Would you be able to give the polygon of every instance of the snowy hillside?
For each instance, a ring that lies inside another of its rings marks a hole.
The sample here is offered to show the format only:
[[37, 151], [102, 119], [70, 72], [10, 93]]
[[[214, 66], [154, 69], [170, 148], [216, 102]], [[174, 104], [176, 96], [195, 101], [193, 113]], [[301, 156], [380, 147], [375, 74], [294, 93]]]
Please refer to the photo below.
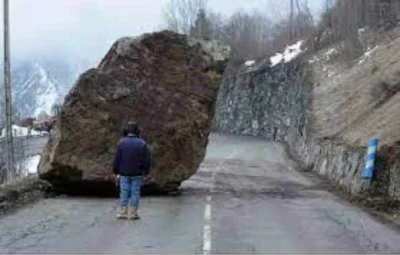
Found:
[[[13, 99], [14, 110], [22, 117], [37, 117], [46, 113], [51, 113], [52, 106], [56, 103], [62, 103], [65, 96], [69, 91], [81, 72], [90, 67], [88, 62], [77, 61], [77, 64], [72, 64], [63, 59], [59, 61], [49, 60], [33, 60], [13, 61], [12, 66], [12, 77]], [[1, 79], [0, 84], [2, 85], [3, 78], [0, 74]], [[1, 99], [1, 109], [3, 106], [2, 97]]]
[[50, 113], [52, 105], [60, 101], [62, 97], [60, 85], [43, 66], [40, 62], [31, 62], [29, 63], [25, 63], [13, 71], [12, 76], [14, 95], [14, 105], [18, 112], [23, 116], [37, 116], [42, 112]]

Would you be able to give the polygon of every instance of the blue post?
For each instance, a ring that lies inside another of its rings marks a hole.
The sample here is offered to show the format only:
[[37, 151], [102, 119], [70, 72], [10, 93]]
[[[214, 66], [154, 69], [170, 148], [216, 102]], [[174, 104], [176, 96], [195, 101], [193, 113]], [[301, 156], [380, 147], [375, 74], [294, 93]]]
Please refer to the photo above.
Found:
[[378, 143], [377, 137], [376, 139], [375, 137], [371, 139], [368, 144], [368, 148], [366, 162], [364, 170], [362, 174], [362, 178], [365, 179], [369, 180], [372, 179], [373, 176], [374, 164], [376, 156], [376, 152]]

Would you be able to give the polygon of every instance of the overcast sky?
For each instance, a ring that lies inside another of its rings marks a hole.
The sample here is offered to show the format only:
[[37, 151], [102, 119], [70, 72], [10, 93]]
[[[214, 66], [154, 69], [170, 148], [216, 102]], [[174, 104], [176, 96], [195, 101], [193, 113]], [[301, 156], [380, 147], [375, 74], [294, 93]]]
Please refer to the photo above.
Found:
[[[162, 16], [162, 8], [168, 0], [33, 0], [10, 0], [11, 47], [13, 55], [23, 56], [52, 54], [63, 56], [67, 55], [71, 58], [101, 58], [116, 39], [123, 36], [132, 36], [160, 29], [163, 25]], [[227, 15], [239, 10], [251, 11], [255, 9], [261, 11], [266, 10], [272, 17], [276, 17], [286, 10], [285, 2], [290, 0], [208, 0], [209, 6], [215, 11]], [[322, 0], [308, 0], [314, 13], [318, 13], [321, 9]], [[3, 19], [3, 6], [1, 6], [1, 22]], [[3, 28], [1, 24], [1, 34], [3, 34]], [[1, 49], [4, 47], [1, 39]]]

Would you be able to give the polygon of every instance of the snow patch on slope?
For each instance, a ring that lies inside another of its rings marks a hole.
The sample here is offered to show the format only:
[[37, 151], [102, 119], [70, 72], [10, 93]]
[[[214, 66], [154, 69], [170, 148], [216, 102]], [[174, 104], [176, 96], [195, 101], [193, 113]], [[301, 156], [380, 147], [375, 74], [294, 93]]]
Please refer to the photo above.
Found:
[[273, 56], [270, 59], [271, 63], [271, 67], [275, 66], [280, 63], [287, 63], [291, 61], [301, 54], [303, 51], [301, 48], [305, 41], [301, 40], [296, 43], [287, 47], [286, 48], [283, 53], [277, 53]]
[[29, 173], [37, 173], [37, 170], [41, 157], [40, 155], [35, 155], [37, 156], [30, 157], [26, 159], [24, 163], [25, 163], [25, 168], [28, 174]]
[[41, 157], [40, 155], [35, 155], [37, 156], [34, 156], [23, 159], [17, 163], [17, 166], [16, 166], [19, 173], [26, 176], [32, 174], [36, 174]]
[[[29, 134], [29, 129], [25, 127], [21, 127], [17, 125], [12, 125], [12, 131], [13, 137], [19, 137], [28, 136]], [[42, 134], [41, 133], [34, 130], [31, 130], [30, 135], [34, 136], [38, 136]], [[3, 128], [1, 133], [1, 137], [5, 137], [6, 133], [6, 132], [5, 128]]]
[[43, 86], [39, 88], [39, 93], [36, 97], [36, 108], [34, 112], [34, 116], [36, 117], [42, 113], [42, 112], [51, 113], [51, 109], [54, 104], [56, 103], [58, 96], [58, 91], [57, 87], [58, 85], [54, 80], [50, 78], [48, 73], [46, 71], [39, 63], [35, 63], [35, 67], [38, 70], [40, 77], [39, 83], [44, 85]]
[[253, 60], [249, 60], [245, 62], [245, 66], [251, 66], [255, 64], [255, 61]]
[[370, 58], [372, 53], [376, 51], [379, 47], [377, 46], [373, 47], [372, 49], [370, 48], [369, 48], [360, 59], [358, 63], [361, 64], [365, 62], [368, 58]]

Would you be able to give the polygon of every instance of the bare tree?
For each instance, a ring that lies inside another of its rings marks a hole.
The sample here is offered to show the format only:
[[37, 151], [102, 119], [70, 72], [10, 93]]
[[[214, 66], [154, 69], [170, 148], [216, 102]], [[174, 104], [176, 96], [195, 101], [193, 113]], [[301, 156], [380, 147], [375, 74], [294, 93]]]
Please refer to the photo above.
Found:
[[182, 33], [189, 34], [191, 30], [195, 25], [196, 20], [198, 19], [198, 15], [201, 10], [207, 10], [207, 0], [169, 0], [169, 1], [163, 10], [163, 17], [164, 21], [167, 26], [167, 28], [176, 32]]
[[281, 1], [269, 0], [265, 3], [267, 3], [267, 9], [270, 10], [269, 13], [272, 13], [272, 18], [275, 22], [272, 33], [273, 33], [274, 41], [275, 46], [273, 48], [281, 47], [286, 44], [292, 43], [300, 38], [308, 37], [314, 29], [315, 24], [313, 16], [309, 7], [308, 0], [287, 0]]
[[211, 10], [210, 9], [207, 13], [207, 18], [211, 26], [211, 33], [213, 38], [218, 39], [224, 41], [226, 41], [227, 36], [228, 38], [227, 32], [225, 28], [226, 23], [226, 19], [219, 13], [214, 12]]
[[[265, 0], [266, 5], [265, 7], [268, 12], [268, 17], [272, 20], [278, 23], [285, 20], [290, 20], [293, 13], [293, 23], [296, 24], [295, 19], [296, 15], [303, 12], [308, 14], [312, 16], [309, 6], [309, 0], [279, 0], [281, 1], [273, 0]], [[334, 1], [336, 0], [329, 0]]]
[[209, 14], [207, 14], [205, 9], [200, 9], [197, 15], [197, 17], [193, 26], [191, 26], [189, 34], [193, 36], [199, 36], [211, 38], [213, 35], [213, 25], [209, 16]]
[[312, 13], [309, 7], [309, 5], [308, 0], [304, 0], [302, 1], [296, 0], [298, 12], [299, 14], [302, 13], [305, 15], [306, 15], [310, 22], [314, 24], [314, 18]]
[[400, 17], [400, 1], [396, 0], [354, 0], [350, 1], [344, 0], [337, 0], [334, 4], [332, 0], [326, 0], [326, 12], [323, 18], [323, 27], [335, 30], [337, 36], [342, 38], [348, 36], [357, 32], [356, 30], [361, 27], [368, 26], [374, 27], [378, 25], [387, 24], [396, 25]]
[[233, 14], [229, 19], [224, 27], [224, 31], [222, 39], [231, 45], [233, 50], [233, 57], [239, 59], [253, 59], [261, 56], [267, 54], [268, 43], [271, 37], [270, 32], [271, 23], [267, 17], [261, 13], [256, 11], [251, 14], [240, 12]]
[[338, 41], [342, 41], [344, 46], [342, 49], [344, 56], [351, 57], [357, 57], [363, 51], [359, 37], [359, 29], [366, 26], [375, 27], [379, 25], [386, 24], [392, 25], [397, 23], [396, 15], [399, 11], [396, 8], [398, 1], [386, 0], [354, 0], [350, 1], [344, 0], [337, 0], [333, 5], [332, 0], [326, 0], [326, 7], [327, 9], [322, 19], [321, 30], [323, 31], [330, 30], [330, 35], [326, 43], [334, 43]]
[[[239, 62], [243, 60], [256, 59], [282, 49], [282, 47], [296, 40], [300, 37], [306, 37], [314, 27], [314, 22], [307, 0], [287, 0], [283, 1], [269, 0], [271, 6], [270, 11], [275, 9], [277, 24], [274, 24], [268, 16], [266, 12], [255, 11], [251, 13], [245, 12], [237, 12], [227, 18], [207, 8], [206, 2], [201, 0], [169, 0], [163, 12], [164, 21], [168, 29], [178, 32], [198, 36], [204, 36], [221, 40], [230, 45], [233, 53], [232, 60]], [[289, 8], [288, 3], [292, 3], [290, 11], [284, 7]], [[286, 11], [286, 13], [278, 14], [282, 10]]]

